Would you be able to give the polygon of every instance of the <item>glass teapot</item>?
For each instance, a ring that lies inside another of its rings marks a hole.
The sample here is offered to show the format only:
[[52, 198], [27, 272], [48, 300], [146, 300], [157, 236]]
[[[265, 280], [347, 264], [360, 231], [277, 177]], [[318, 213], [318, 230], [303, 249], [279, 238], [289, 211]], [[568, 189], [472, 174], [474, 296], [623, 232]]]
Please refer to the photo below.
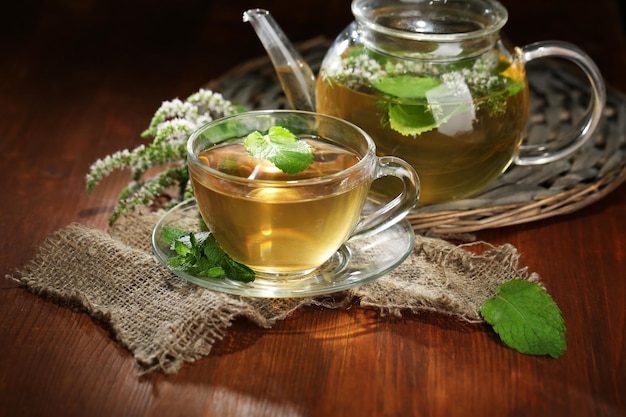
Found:
[[[355, 20], [337, 37], [325, 56], [317, 79], [267, 11], [255, 8], [244, 13], [244, 20], [251, 23], [269, 54], [290, 105], [295, 108], [329, 114], [351, 121], [365, 130], [375, 139], [378, 154], [399, 156], [415, 167], [422, 184], [420, 204], [449, 201], [474, 195], [482, 190], [504, 172], [510, 164], [527, 165], [546, 164], [570, 155], [592, 136], [601, 118], [606, 94], [603, 80], [594, 62], [575, 45], [556, 41], [544, 41], [521, 47], [513, 47], [499, 35], [508, 18], [507, 10], [495, 0], [352, 0], [352, 10]], [[565, 58], [578, 65], [586, 75], [591, 86], [591, 102], [579, 126], [559, 140], [537, 145], [523, 145], [529, 114], [529, 92], [525, 69], [526, 62], [543, 57]]]

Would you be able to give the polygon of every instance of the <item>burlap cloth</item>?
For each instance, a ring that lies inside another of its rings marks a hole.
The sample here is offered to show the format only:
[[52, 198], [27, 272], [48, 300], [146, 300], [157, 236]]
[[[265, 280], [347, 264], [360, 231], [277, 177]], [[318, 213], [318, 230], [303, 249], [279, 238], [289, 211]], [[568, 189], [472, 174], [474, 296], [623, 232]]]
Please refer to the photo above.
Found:
[[344, 306], [348, 303], [379, 310], [381, 314], [417, 313], [426, 310], [439, 312], [464, 321], [482, 321], [477, 308], [487, 299], [493, 296], [498, 285], [513, 278], [539, 280], [538, 275], [519, 267], [517, 249], [508, 244], [498, 247], [487, 246], [482, 252], [455, 245], [440, 239], [417, 236], [414, 251], [399, 268], [373, 282], [330, 296], [302, 299], [260, 299], [229, 295], [198, 287], [174, 275], [158, 261], [152, 253], [150, 235], [155, 224], [162, 213], [133, 216], [112, 226], [108, 232], [76, 224], [70, 225], [56, 232], [45, 241], [32, 261], [9, 277], [20, 282], [33, 292], [82, 310], [109, 326], [116, 341], [131, 352], [143, 372], [159, 371], [173, 374], [186, 362], [190, 362], [209, 354], [215, 342], [224, 337], [234, 318], [244, 317], [265, 328], [286, 317], [301, 306], [313, 304], [331, 308]]

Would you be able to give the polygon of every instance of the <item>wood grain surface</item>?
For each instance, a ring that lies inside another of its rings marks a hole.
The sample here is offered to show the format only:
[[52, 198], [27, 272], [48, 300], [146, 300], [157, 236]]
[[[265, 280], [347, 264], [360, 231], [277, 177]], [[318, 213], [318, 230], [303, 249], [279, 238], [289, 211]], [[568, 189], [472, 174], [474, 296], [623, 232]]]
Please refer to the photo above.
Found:
[[[29, 261], [48, 234], [74, 221], [104, 229], [119, 192], [129, 179], [125, 172], [112, 175], [91, 194], [85, 193], [85, 176], [92, 161], [118, 150], [142, 144], [141, 133], [162, 101], [190, 95], [202, 85], [240, 63], [265, 54], [251, 28], [241, 22], [241, 12], [251, 7], [268, 7], [294, 42], [324, 35], [331, 38], [352, 20], [348, 0], [329, 0], [313, 2], [271, 1], [93, 1], [42, 0], [3, 6], [0, 19], [0, 230], [0, 416], [599, 416], [626, 416], [625, 280], [626, 188], [624, 184], [600, 201], [575, 213], [527, 224], [477, 232], [477, 238], [496, 245], [510, 242], [522, 253], [521, 262], [540, 275], [562, 311], [568, 328], [568, 350], [559, 360], [522, 355], [501, 345], [488, 326], [462, 324], [450, 318], [427, 314], [393, 318], [358, 308], [335, 310], [307, 307], [270, 329], [261, 329], [241, 319], [211, 355], [181, 369], [176, 375], [141, 375], [130, 354], [114, 342], [107, 330], [87, 315], [29, 293], [5, 276]], [[618, 0], [503, 0], [511, 15], [505, 32], [518, 45], [548, 38], [578, 43], [597, 62], [609, 85], [626, 93], [626, 47]]]

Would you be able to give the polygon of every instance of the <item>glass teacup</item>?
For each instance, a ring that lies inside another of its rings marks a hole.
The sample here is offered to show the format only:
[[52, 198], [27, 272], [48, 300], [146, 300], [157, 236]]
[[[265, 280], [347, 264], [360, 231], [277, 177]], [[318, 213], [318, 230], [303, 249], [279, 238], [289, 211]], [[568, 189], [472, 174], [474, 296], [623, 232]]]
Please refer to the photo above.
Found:
[[[285, 278], [307, 274], [324, 264], [347, 240], [360, 238], [381, 232], [404, 218], [417, 202], [419, 195], [419, 179], [411, 165], [394, 156], [377, 157], [374, 142], [366, 132], [351, 123], [331, 116], [308, 112], [284, 110], [246, 112], [209, 122], [192, 134], [187, 145], [189, 171], [200, 213], [216, 240], [233, 259], [246, 265], [260, 274]], [[286, 174], [269, 161], [252, 158], [243, 145], [243, 140], [254, 131], [264, 134], [273, 126], [282, 126], [312, 146], [315, 161], [305, 170], [296, 174]], [[403, 183], [402, 192], [367, 216], [362, 213], [372, 181], [385, 176], [398, 177]]]

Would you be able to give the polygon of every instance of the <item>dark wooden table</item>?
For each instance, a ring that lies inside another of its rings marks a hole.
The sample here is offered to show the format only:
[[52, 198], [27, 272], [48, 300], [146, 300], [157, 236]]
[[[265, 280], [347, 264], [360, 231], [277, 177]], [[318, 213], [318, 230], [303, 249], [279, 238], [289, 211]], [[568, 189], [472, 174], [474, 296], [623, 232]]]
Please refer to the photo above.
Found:
[[[333, 38], [351, 19], [348, 0], [307, 2], [275, 1], [102, 1], [78, 2], [46, 0], [3, 6], [0, 15], [0, 204], [0, 416], [496, 416], [626, 416], [625, 280], [626, 274], [626, 186], [622, 186], [602, 200], [575, 213], [528, 224], [478, 232], [477, 237], [493, 244], [512, 243], [522, 254], [521, 263], [538, 272], [562, 310], [568, 329], [568, 351], [560, 359], [526, 356], [502, 346], [488, 327], [461, 325], [450, 319], [425, 314], [393, 320], [363, 309], [331, 310], [311, 308], [300, 311], [267, 331], [242, 320], [236, 322], [228, 336], [215, 347], [215, 354], [183, 367], [176, 375], [151, 374], [143, 378], [129, 353], [112, 341], [107, 331], [86, 315], [37, 297], [4, 277], [30, 260], [46, 236], [74, 221], [106, 229], [107, 219], [127, 176], [114, 174], [91, 195], [86, 194], [84, 178], [91, 162], [122, 148], [133, 148], [142, 142], [140, 134], [162, 101], [186, 96], [235, 65], [264, 53], [250, 27], [241, 22], [241, 12], [250, 7], [268, 7], [296, 42], [322, 34]], [[505, 0], [511, 15], [506, 32], [519, 45], [542, 39], [559, 39], [577, 43], [596, 60], [610, 86], [626, 92], [626, 49], [617, 0]]]

